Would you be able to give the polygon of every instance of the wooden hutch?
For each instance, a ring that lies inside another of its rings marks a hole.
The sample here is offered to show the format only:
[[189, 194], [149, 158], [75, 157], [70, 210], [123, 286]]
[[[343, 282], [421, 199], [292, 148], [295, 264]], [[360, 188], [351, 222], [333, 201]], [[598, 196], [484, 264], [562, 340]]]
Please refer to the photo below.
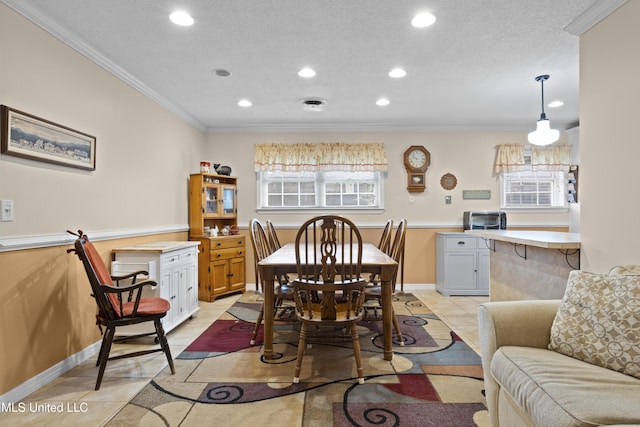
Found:
[[[198, 257], [198, 298], [202, 301], [212, 302], [219, 296], [245, 291], [245, 236], [237, 235], [222, 235], [223, 228], [230, 227], [237, 230], [237, 178], [223, 175], [201, 173], [190, 175], [189, 188], [189, 210], [190, 240], [200, 241], [200, 251]], [[217, 237], [205, 233], [205, 227], [212, 231], [217, 227], [219, 231]]]

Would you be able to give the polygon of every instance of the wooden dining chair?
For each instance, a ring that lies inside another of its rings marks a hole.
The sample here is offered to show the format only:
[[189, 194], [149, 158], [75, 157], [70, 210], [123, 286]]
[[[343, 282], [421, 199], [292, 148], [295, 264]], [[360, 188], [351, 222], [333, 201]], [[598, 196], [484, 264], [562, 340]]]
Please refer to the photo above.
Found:
[[[99, 368], [95, 389], [99, 391], [106, 367], [107, 361], [144, 355], [156, 352], [164, 352], [172, 374], [176, 374], [168, 342], [161, 321], [170, 308], [170, 303], [165, 299], [157, 297], [142, 297], [142, 291], [144, 287], [158, 285], [154, 280], [145, 280], [135, 283], [138, 275], [149, 276], [147, 271], [139, 271], [120, 276], [111, 276], [104, 262], [93, 245], [82, 231], [76, 233], [68, 231], [77, 237], [73, 249], [68, 249], [67, 253], [75, 253], [82, 262], [91, 286], [92, 295], [96, 302], [98, 310], [96, 317], [101, 333], [104, 326], [103, 338], [96, 364]], [[153, 322], [157, 338], [160, 348], [131, 352], [109, 358], [112, 343], [120, 341], [133, 339], [154, 334], [154, 332], [114, 339], [117, 327], [138, 324], [144, 322]], [[131, 279], [131, 285], [117, 286], [118, 281]]]
[[[393, 241], [387, 254], [397, 262], [398, 266], [392, 280], [392, 292], [395, 292], [395, 290], [400, 262], [404, 252], [406, 233], [406, 221], [403, 217], [398, 224]], [[366, 320], [383, 320], [378, 316], [378, 312], [382, 312], [382, 306], [381, 302], [382, 296], [382, 288], [379, 279], [368, 285], [366, 289], [366, 301], [375, 301], [375, 306], [365, 305], [366, 316]], [[395, 309], [392, 314], [393, 323], [400, 346], [404, 346], [404, 339], [401, 332]], [[371, 311], [374, 314], [370, 315]]]
[[281, 244], [277, 234], [277, 232], [271, 220], [267, 220], [266, 223], [266, 228], [268, 240], [270, 245], [273, 250], [276, 250], [281, 248]]
[[343, 217], [332, 215], [325, 215], [310, 219], [301, 226], [296, 236], [295, 245], [297, 276], [292, 282], [296, 307], [296, 315], [302, 324], [299, 341], [293, 382], [298, 384], [306, 345], [309, 338], [310, 326], [320, 330], [322, 326], [329, 326], [348, 331], [353, 345], [359, 383], [364, 383], [359, 340], [356, 325], [363, 317], [364, 290], [368, 282], [361, 277], [362, 251], [362, 237], [354, 223]]
[[388, 254], [390, 249], [391, 238], [393, 231], [393, 219], [388, 219], [382, 232], [380, 240], [378, 244], [378, 249]]
[[[257, 284], [260, 283], [261, 290], [265, 283], [259, 272], [258, 263], [276, 250], [271, 246], [264, 228], [258, 219], [255, 218], [250, 221], [249, 227], [251, 240], [254, 253], [255, 275]], [[287, 306], [283, 305], [285, 300], [293, 301], [293, 290], [285, 277], [277, 280], [277, 284], [274, 290], [274, 304], [273, 311], [280, 309], [284, 312], [293, 310], [293, 306]], [[265, 306], [264, 308], [264, 301], [258, 316], [250, 342], [253, 346], [263, 320]]]

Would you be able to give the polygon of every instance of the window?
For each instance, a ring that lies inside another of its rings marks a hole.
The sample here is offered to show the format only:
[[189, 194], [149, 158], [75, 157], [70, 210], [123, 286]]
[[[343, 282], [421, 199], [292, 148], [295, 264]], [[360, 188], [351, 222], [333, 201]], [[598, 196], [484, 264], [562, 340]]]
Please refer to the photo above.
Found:
[[566, 187], [567, 177], [565, 172], [560, 171], [546, 172], [504, 172], [500, 174], [501, 186], [501, 209], [507, 209], [512, 208], [517, 209], [521, 208], [534, 209], [567, 208]]
[[383, 190], [383, 178], [381, 172], [354, 172], [332, 171], [298, 172], [267, 171], [258, 173], [257, 185], [258, 203], [258, 209], [380, 209], [384, 207], [382, 198]]
[[257, 175], [257, 209], [262, 210], [315, 210], [379, 210], [384, 208], [383, 197], [384, 175], [387, 169], [387, 161], [383, 146], [379, 143], [351, 144], [339, 143], [307, 143], [279, 144], [275, 143], [259, 144], [255, 146], [255, 168]]

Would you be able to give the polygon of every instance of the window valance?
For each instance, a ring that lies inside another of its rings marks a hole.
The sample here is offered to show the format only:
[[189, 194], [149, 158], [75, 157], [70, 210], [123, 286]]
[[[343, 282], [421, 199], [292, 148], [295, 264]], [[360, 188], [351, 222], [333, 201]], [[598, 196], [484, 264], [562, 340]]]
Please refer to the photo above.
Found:
[[529, 169], [525, 162], [524, 151], [524, 146], [521, 144], [507, 144], [503, 145], [497, 145], [497, 151], [495, 165], [494, 169], [495, 173], [508, 172], [517, 172], [524, 171]]
[[275, 143], [255, 144], [255, 171], [284, 171], [288, 172], [313, 171], [387, 171], [387, 160], [383, 145], [379, 143], [356, 144], [340, 143], [297, 143], [293, 144]]
[[550, 147], [535, 147], [530, 149], [530, 162], [526, 159], [529, 149], [527, 149], [521, 144], [506, 144], [497, 146], [496, 160], [494, 169], [495, 173], [507, 172], [540, 171], [568, 171], [570, 166], [571, 145], [561, 145]]

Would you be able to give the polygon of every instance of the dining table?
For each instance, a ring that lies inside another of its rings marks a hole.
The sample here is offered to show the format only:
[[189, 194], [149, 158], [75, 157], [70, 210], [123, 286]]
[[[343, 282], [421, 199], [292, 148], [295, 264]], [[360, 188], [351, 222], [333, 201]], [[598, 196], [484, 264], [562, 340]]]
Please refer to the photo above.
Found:
[[[372, 244], [362, 243], [362, 257], [361, 272], [377, 274], [380, 278], [383, 331], [383, 360], [392, 360], [393, 355], [392, 344], [392, 283], [399, 264], [392, 258]], [[258, 263], [259, 272], [263, 282], [264, 307], [274, 307], [275, 278], [284, 275], [296, 273], [297, 269], [296, 265], [295, 244], [289, 242]], [[268, 359], [273, 359], [273, 341], [274, 309], [264, 309], [264, 327], [263, 358]]]

